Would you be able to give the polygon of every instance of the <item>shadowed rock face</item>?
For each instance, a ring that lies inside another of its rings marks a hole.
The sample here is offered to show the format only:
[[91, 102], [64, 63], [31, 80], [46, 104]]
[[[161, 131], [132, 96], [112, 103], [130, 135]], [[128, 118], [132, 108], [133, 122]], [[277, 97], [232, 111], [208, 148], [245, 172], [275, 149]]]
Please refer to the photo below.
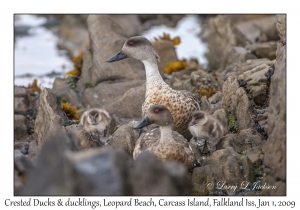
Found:
[[264, 181], [270, 185], [275, 185], [278, 187], [274, 190], [264, 190], [263, 193], [265, 195], [286, 195], [286, 53], [285, 36], [286, 30], [285, 26], [286, 20], [286, 15], [277, 15], [278, 20], [277, 25], [278, 34], [280, 35], [281, 39], [277, 46], [276, 57], [275, 72], [271, 79], [270, 93], [268, 126], [268, 133], [269, 137], [267, 143], [263, 146], [263, 151], [265, 154], [264, 162], [265, 166], [265, 172]]
[[18, 187], [17, 195], [94, 195], [189, 195], [191, 188], [191, 182], [184, 166], [180, 163], [167, 162], [163, 163], [150, 153], [144, 153], [135, 163], [132, 159], [122, 148], [113, 148], [109, 147], [95, 148], [84, 151], [81, 149], [79, 141], [74, 133], [57, 132], [48, 142], [47, 140], [38, 157], [35, 168], [29, 171], [25, 183], [22, 187]]

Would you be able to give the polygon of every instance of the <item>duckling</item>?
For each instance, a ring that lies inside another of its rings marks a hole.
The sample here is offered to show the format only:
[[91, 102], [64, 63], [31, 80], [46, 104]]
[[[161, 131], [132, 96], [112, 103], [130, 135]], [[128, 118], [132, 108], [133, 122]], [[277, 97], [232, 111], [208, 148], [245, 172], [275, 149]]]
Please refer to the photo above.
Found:
[[111, 118], [108, 112], [102, 109], [94, 108], [90, 109], [89, 109], [82, 114], [80, 121], [80, 123], [85, 131], [90, 133], [90, 138], [91, 138], [101, 144], [103, 144], [100, 139], [100, 136], [103, 135], [103, 137], [107, 137], [107, 127], [110, 123], [111, 122]]
[[152, 124], [156, 124], [161, 127], [153, 129], [149, 132], [142, 134], [137, 141], [135, 147], [133, 154], [134, 160], [142, 151], [148, 151], [156, 155], [159, 159], [164, 160], [174, 160], [183, 163], [190, 171], [193, 167], [195, 162], [194, 155], [192, 149], [187, 141], [184, 137], [173, 130], [174, 123], [173, 118], [170, 112], [166, 106], [162, 105], [155, 105], [150, 107], [145, 118], [137, 125], [133, 129], [140, 129], [148, 125]]
[[199, 139], [203, 139], [205, 140], [204, 147], [202, 153], [207, 153], [207, 142], [215, 146], [224, 135], [224, 129], [222, 125], [218, 120], [202, 111], [195, 111], [192, 115], [192, 119], [190, 123], [189, 124], [189, 129], [194, 138]]
[[159, 56], [154, 49], [154, 48], [149, 40], [142, 36], [130, 37], [126, 42], [125, 42], [121, 51], [113, 57], [109, 58], [106, 62], [113, 62], [127, 58], [133, 58], [142, 61], [145, 67], [146, 75], [146, 89], [145, 100], [142, 106], [142, 116], [145, 117], [149, 108], [153, 105], [158, 105], [158, 104], [166, 106], [170, 111], [173, 117], [174, 121], [174, 130], [181, 134], [189, 140], [192, 136], [188, 129], [188, 124], [191, 119], [192, 112], [196, 110], [200, 110], [197, 98], [190, 92], [184, 90], [180, 91], [172, 89], [167, 83], [165, 83], [158, 70], [157, 61], [159, 61]]

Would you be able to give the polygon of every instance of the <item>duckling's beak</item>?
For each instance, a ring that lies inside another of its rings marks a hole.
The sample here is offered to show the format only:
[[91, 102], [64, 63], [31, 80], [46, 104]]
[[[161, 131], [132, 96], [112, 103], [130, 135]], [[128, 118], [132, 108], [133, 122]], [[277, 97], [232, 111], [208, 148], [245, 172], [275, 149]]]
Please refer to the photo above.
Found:
[[195, 121], [191, 121], [189, 124], [189, 126], [191, 126], [195, 125]]
[[153, 123], [149, 121], [148, 117], [145, 117], [139, 124], [132, 128], [136, 129], [140, 129], [148, 125], [152, 124]]
[[126, 54], [122, 52], [122, 49], [119, 53], [114, 56], [113, 56], [110, 58], [105, 61], [107, 62], [113, 62], [127, 58], [127, 55]]

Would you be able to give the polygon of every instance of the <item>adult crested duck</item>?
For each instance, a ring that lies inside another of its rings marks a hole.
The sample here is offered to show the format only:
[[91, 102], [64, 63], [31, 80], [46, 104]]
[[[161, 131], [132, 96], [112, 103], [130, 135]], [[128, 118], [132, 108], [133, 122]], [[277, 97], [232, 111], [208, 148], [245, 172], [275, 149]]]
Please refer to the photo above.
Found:
[[188, 124], [191, 119], [191, 115], [195, 110], [199, 110], [199, 105], [196, 98], [193, 94], [189, 92], [184, 90], [180, 91], [172, 89], [169, 85], [164, 82], [158, 70], [157, 61], [159, 61], [159, 57], [154, 48], [149, 40], [144, 37], [140, 36], [136, 36], [128, 39], [123, 46], [122, 50], [117, 54], [111, 58], [107, 59], [107, 62], [113, 62], [127, 58], [133, 58], [141, 61], [144, 63], [146, 74], [146, 90], [145, 101], [142, 106], [142, 116], [146, 116], [147, 110], [153, 105], [159, 105], [157, 104], [165, 105], [170, 111], [173, 117], [175, 123], [174, 126], [174, 130], [181, 134], [189, 140], [192, 136], [188, 129]]
[[173, 124], [174, 126], [173, 118], [169, 110], [165, 106], [161, 105], [155, 105], [151, 106], [147, 113], [145, 118], [137, 125], [133, 129], [140, 129], [148, 125], [153, 124], [161, 126], [152, 130], [148, 132], [141, 135], [137, 141], [135, 147], [133, 154], [134, 160], [142, 151], [148, 151], [156, 155], [159, 159], [164, 160], [174, 160], [183, 163], [187, 168], [189, 170], [193, 169], [195, 160], [193, 152], [189, 144], [186, 139], [175, 131], [173, 131]]

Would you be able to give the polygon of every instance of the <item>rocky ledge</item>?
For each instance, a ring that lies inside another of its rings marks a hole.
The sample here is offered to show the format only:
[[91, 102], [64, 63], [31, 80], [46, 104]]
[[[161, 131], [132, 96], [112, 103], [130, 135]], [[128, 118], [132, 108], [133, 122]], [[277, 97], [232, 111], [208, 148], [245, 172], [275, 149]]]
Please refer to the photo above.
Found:
[[[122, 29], [127, 23], [123, 18], [104, 15], [90, 15], [86, 18], [89, 37], [89, 47], [81, 56], [80, 73], [63, 79], [57, 78], [52, 89], [45, 88], [40, 92], [35, 89], [15, 86], [14, 97], [14, 183], [15, 195], [286, 195], [286, 15], [253, 16], [229, 15], [207, 16], [202, 22], [202, 39], [207, 40], [209, 51], [207, 55], [208, 65], [206, 69], [191, 60], [186, 68], [168, 75], [165, 80], [173, 89], [184, 89], [195, 94], [200, 102], [200, 108], [218, 119], [226, 130], [226, 134], [215, 148], [208, 147], [208, 155], [201, 154], [202, 148], [193, 141], [189, 142], [200, 165], [189, 173], [181, 163], [170, 161], [162, 162], [150, 153], [143, 153], [136, 160], [132, 159], [133, 150], [139, 134], [133, 127], [141, 117], [141, 107], [145, 97], [145, 72], [142, 63], [132, 59], [128, 59], [108, 65], [105, 60], [117, 52], [129, 35]], [[84, 132], [76, 117], [91, 107], [99, 107], [108, 111], [112, 117], [106, 141], [100, 144]], [[159, 67], [162, 74], [165, 65], [177, 59], [175, 48], [169, 40], [159, 40], [153, 44], [163, 61]], [[127, 32], [137, 36], [147, 24], [157, 24], [156, 17], [138, 17], [134, 14], [128, 18], [136, 24], [135, 28]], [[62, 109], [62, 105], [68, 101], [70, 110]], [[276, 187], [271, 189], [264, 188], [265, 185]], [[143, 18], [148, 20], [142, 27]], [[227, 186], [238, 186], [231, 189]]]

